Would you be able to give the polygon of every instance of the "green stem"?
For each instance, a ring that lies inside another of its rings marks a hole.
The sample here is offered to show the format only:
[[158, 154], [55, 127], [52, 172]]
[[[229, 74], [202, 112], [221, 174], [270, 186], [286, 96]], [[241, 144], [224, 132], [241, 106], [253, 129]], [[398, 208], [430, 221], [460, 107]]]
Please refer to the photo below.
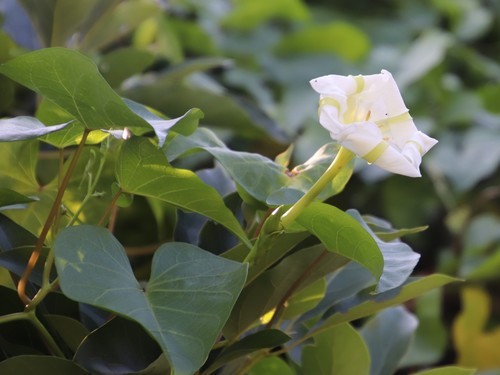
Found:
[[53, 355], [64, 358], [65, 356], [49, 332], [45, 327], [38, 319], [35, 314], [35, 310], [26, 313], [29, 320], [33, 325], [39, 332], [48, 348]]
[[355, 155], [355, 154], [343, 147], [341, 147], [332, 163], [325, 172], [307, 192], [281, 217], [281, 225], [285, 229], [291, 225], [305, 208], [317, 197], [339, 172]]
[[59, 357], [65, 357], [64, 354], [48, 331], [38, 319], [36, 316], [34, 309], [33, 311], [25, 312], [27, 311], [8, 314], [9, 315], [0, 316], [0, 324], [14, 321], [19, 320], [27, 320], [37, 329], [48, 348], [51, 353]]
[[0, 316], [0, 324], [7, 323], [12, 321], [21, 320], [27, 320], [29, 319], [28, 315], [24, 312], [16, 312], [18, 313], [13, 313], [2, 316]]
[[77, 221], [79, 216], [83, 210], [84, 206], [92, 196], [93, 196], [103, 170], [105, 164], [106, 158], [106, 153], [103, 154], [105, 155], [101, 158], [99, 166], [95, 176], [93, 179], [92, 183], [88, 188], [87, 192], [78, 209], [74, 214], [70, 221], [67, 225], [67, 227], [71, 226]]

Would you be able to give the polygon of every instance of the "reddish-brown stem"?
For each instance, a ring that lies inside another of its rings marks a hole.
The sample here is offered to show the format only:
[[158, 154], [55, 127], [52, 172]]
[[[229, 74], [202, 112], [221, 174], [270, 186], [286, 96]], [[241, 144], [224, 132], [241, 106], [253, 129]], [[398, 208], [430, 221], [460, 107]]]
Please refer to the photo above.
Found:
[[112, 200], [101, 217], [98, 223], [99, 227], [100, 226], [104, 225], [105, 220], [109, 213], [111, 212], [110, 217], [110, 222], [108, 227], [111, 227], [110, 231], [112, 231], [116, 217], [117, 212], [117, 208], [116, 203], [120, 196], [123, 192], [124, 191], [120, 189], [114, 196]]
[[60, 185], [51, 209], [36, 243], [35, 247], [31, 255], [26, 268], [18, 284], [17, 290], [20, 298], [25, 305], [29, 305], [30, 299], [26, 294], [26, 286], [29, 278], [38, 260], [45, 241], [53, 222], [57, 216], [64, 194], [76, 165], [85, 145], [86, 140], [91, 130], [85, 128], [82, 138], [68, 167], [68, 169]]
[[285, 307], [287, 301], [292, 295], [311, 274], [315, 269], [328, 254], [328, 253], [325, 249], [314, 261], [310, 263], [300, 276], [289, 288], [281, 299], [277, 305], [274, 313], [271, 319], [266, 326], [266, 329], [270, 329], [277, 322], [281, 315]]

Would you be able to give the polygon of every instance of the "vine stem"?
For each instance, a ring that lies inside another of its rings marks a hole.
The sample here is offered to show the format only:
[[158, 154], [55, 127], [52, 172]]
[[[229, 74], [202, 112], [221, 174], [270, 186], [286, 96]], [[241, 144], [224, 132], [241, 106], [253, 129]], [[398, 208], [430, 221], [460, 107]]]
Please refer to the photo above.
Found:
[[340, 147], [339, 151], [331, 164], [325, 172], [303, 196], [291, 207], [285, 212], [281, 218], [281, 226], [285, 229], [291, 225], [305, 208], [317, 197], [339, 172], [355, 155], [354, 153], [343, 147]]
[[117, 202], [119, 198], [123, 192], [124, 191], [120, 188], [117, 192], [113, 197], [110, 203], [101, 217], [98, 223], [99, 227], [100, 226], [104, 225], [104, 222], [109, 212], [110, 213], [111, 211], [111, 219], [114, 220], [113, 215], [115, 216], [117, 212], [113, 212]]
[[44, 244], [52, 224], [57, 216], [65, 192], [78, 160], [84, 148], [87, 137], [91, 130], [86, 128], [83, 133], [82, 138], [68, 167], [68, 169], [60, 185], [51, 209], [46, 220], [29, 260], [26, 268], [18, 284], [17, 291], [21, 300], [25, 305], [29, 304], [31, 300], [26, 294], [26, 286], [29, 278], [40, 256]]

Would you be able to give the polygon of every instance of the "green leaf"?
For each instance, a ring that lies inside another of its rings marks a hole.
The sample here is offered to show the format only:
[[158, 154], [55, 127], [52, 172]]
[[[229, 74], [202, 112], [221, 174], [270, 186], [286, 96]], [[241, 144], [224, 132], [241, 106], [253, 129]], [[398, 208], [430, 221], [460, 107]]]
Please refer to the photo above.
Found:
[[106, 129], [120, 127], [149, 127], [147, 123], [129, 109], [99, 73], [96, 66], [92, 60], [76, 51], [62, 48], [48, 48], [24, 54], [0, 66], [1, 73], [44, 96], [72, 115], [78, 121], [90, 129]]
[[348, 323], [344, 323], [314, 336], [314, 345], [309, 345], [304, 347], [302, 353], [302, 369], [304, 374], [327, 375], [351, 375], [353, 374], [366, 375], [370, 374], [370, 356], [368, 350], [359, 333]]
[[113, 87], [118, 87], [126, 79], [136, 74], [141, 72], [154, 62], [155, 57], [151, 52], [131, 47], [124, 47], [112, 51], [104, 56], [103, 57], [99, 64], [100, 70], [107, 82]]
[[249, 371], [248, 375], [264, 375], [262, 374], [271, 375], [295, 375], [295, 373], [289, 365], [282, 359], [278, 357], [272, 356], [274, 357], [266, 357], [260, 361], [255, 364]]
[[226, 206], [218, 193], [211, 187], [203, 183], [194, 173], [189, 170], [173, 168], [168, 163], [162, 151], [158, 149], [147, 139], [133, 138], [124, 143], [120, 151], [116, 165], [116, 175], [121, 188], [126, 192], [159, 199], [184, 210], [201, 214], [223, 225], [245, 243], [250, 246], [245, 234], [238, 221]]
[[115, 317], [103, 325], [91, 332], [80, 345], [74, 357], [74, 361], [91, 373], [96, 374], [108, 373], [111, 369], [113, 374], [128, 374], [146, 369], [152, 363], [161, 355], [161, 350], [157, 343], [137, 322], [127, 319], [119, 317]]
[[51, 328], [55, 330], [64, 342], [72, 352], [76, 352], [78, 347], [89, 333], [83, 324], [79, 321], [63, 315], [54, 315], [44, 315], [44, 319], [47, 321]]
[[370, 47], [370, 41], [367, 35], [360, 29], [354, 26], [350, 23], [342, 22], [334, 22], [324, 25], [313, 24], [301, 30], [291, 33], [283, 38], [278, 45], [276, 49], [279, 54], [291, 54], [330, 53], [335, 54], [347, 60], [353, 62], [361, 59], [368, 54]]
[[283, 319], [288, 320], [303, 314], [317, 306], [325, 296], [326, 288], [326, 283], [325, 279], [319, 279], [291, 297], [287, 302], [286, 310], [283, 315]]
[[70, 374], [75, 375], [88, 375], [88, 373], [73, 362], [69, 360], [52, 356], [22, 355], [3, 360], [0, 364], [0, 373], [5, 374], [42, 375], [50, 374], [53, 375], [66, 375]]
[[149, 18], [157, 16], [161, 13], [160, 5], [153, 1], [149, 0], [122, 0], [108, 12], [103, 13], [101, 17], [97, 17], [102, 14], [98, 14], [93, 16], [98, 19], [87, 32], [80, 44], [79, 49], [84, 50], [94, 50], [99, 49], [128, 34], [138, 27], [141, 23]]
[[416, 301], [416, 306], [415, 311], [419, 322], [414, 339], [411, 344], [409, 349], [405, 356], [400, 363], [402, 367], [421, 365], [427, 365], [436, 363], [441, 359], [445, 352], [448, 340], [448, 335], [441, 317], [442, 311], [442, 291], [437, 288], [420, 297]]
[[[286, 182], [286, 187], [273, 192], [267, 199], [266, 203], [275, 206], [294, 203], [304, 194], [308, 191], [332, 163], [338, 151], [339, 147], [338, 143], [328, 143], [322, 147], [310, 158], [304, 163], [295, 167], [287, 174], [289, 178]], [[322, 201], [341, 192], [351, 177], [354, 165], [354, 158], [338, 172], [329, 185], [318, 195], [317, 199]]]
[[136, 321], [143, 326], [160, 345], [177, 375], [190, 375], [204, 363], [243, 286], [246, 276], [246, 266], [212, 255], [192, 245], [181, 243], [169, 243], [161, 246], [154, 254], [150, 279], [145, 291], [136, 279], [122, 245], [105, 228], [86, 226], [68, 227], [60, 233], [54, 244], [57, 268], [63, 293], [72, 299], [106, 309], [125, 316]]
[[24, 116], [13, 117], [15, 118], [4, 119], [0, 119], [0, 142], [13, 141], [25, 140], [40, 137], [50, 133], [55, 132], [64, 128], [70, 124], [69, 122], [62, 124], [50, 126], [46, 126], [37, 119], [32, 117]]
[[195, 108], [190, 110], [181, 117], [173, 119], [165, 119], [154, 114], [146, 107], [140, 104], [127, 99], [123, 99], [125, 103], [131, 110], [150, 124], [158, 138], [159, 147], [162, 147], [165, 142], [169, 130], [172, 130], [180, 134], [189, 135], [196, 130], [200, 119], [203, 118], [203, 112]]
[[0, 210], [9, 208], [9, 206], [22, 204], [29, 203], [36, 201], [36, 199], [34, 199], [7, 188], [0, 188]]
[[355, 297], [354, 306], [342, 312], [336, 312], [322, 323], [319, 327], [313, 330], [312, 335], [319, 331], [323, 331], [340, 324], [352, 321], [369, 316], [381, 310], [389, 307], [396, 306], [402, 303], [422, 295], [429, 291], [460, 280], [446, 275], [434, 274], [423, 278], [411, 279], [405, 284], [399, 288], [391, 290], [375, 295], [367, 295], [364, 300], [360, 300], [359, 297]]
[[395, 288], [401, 285], [409, 276], [418, 262], [420, 255], [416, 253], [406, 244], [399, 241], [385, 242], [379, 239], [372, 231], [364, 221], [361, 215], [355, 210], [347, 210], [347, 213], [357, 220], [372, 237], [375, 241], [382, 254], [384, 263], [383, 272], [376, 286], [375, 292], [381, 292]]
[[345, 265], [347, 259], [325, 251], [324, 246], [319, 245], [313, 247], [302, 249], [285, 258], [276, 266], [266, 271], [251, 283], [245, 287], [238, 300], [224, 329], [225, 335], [230, 338], [235, 337], [246, 330], [260, 319], [261, 323], [267, 323], [267, 314], [271, 312], [283, 298], [292, 296], [317, 280]]
[[368, 215], [363, 215], [362, 217], [363, 221], [367, 224], [377, 237], [383, 241], [388, 242], [395, 240], [401, 237], [406, 235], [418, 233], [426, 230], [429, 226], [422, 226], [411, 228], [406, 228], [396, 229], [387, 221], [374, 216]]
[[216, 360], [206, 371], [208, 373], [212, 372], [229, 362], [252, 353], [261, 349], [270, 349], [282, 345], [292, 338], [280, 330], [274, 329], [266, 329], [246, 336], [224, 350]]
[[307, 20], [310, 16], [308, 7], [299, 0], [276, 0], [272, 1], [260, 0], [241, 0], [233, 2], [234, 9], [222, 19], [222, 25], [233, 29], [242, 30], [251, 30], [257, 27], [265, 21], [276, 19], [285, 20], [292, 20], [303, 21]]
[[448, 366], [444, 367], [440, 367], [422, 371], [418, 372], [412, 375], [471, 375], [476, 374], [476, 370], [453, 366]]
[[285, 174], [285, 168], [265, 157], [258, 154], [233, 151], [227, 148], [221, 140], [212, 132], [205, 128], [201, 128], [189, 137], [176, 136], [172, 142], [166, 147], [165, 151], [170, 161], [191, 150], [204, 150], [212, 155], [224, 168], [237, 184], [247, 192], [254, 198], [261, 202], [265, 202], [267, 198], [272, 192], [281, 188], [286, 184], [287, 178]]
[[58, 0], [20, 0], [19, 2], [27, 12], [30, 18], [33, 23], [43, 47], [48, 47], [51, 43], [54, 11]]
[[391, 374], [395, 373], [399, 363], [407, 350], [413, 337], [419, 321], [402, 307], [398, 306], [384, 310], [366, 323], [363, 327], [360, 332], [369, 350], [371, 359], [370, 375], [378, 375]]
[[369, 270], [377, 281], [382, 274], [384, 263], [382, 255], [377, 244], [370, 234], [351, 216], [333, 206], [316, 202], [312, 202], [309, 206], [305, 208], [297, 219], [297, 223], [321, 240], [321, 241], [329, 251], [339, 254], [360, 264]]

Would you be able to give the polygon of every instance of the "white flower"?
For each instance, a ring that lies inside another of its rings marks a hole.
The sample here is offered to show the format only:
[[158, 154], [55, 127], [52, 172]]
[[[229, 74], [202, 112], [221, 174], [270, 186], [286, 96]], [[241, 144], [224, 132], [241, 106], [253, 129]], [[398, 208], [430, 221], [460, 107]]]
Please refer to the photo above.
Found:
[[320, 94], [319, 111], [319, 120], [322, 126], [330, 132], [331, 137], [343, 146], [369, 162], [391, 172], [412, 177], [421, 177], [419, 169], [422, 156], [438, 142], [420, 131], [416, 127], [404, 103], [396, 83], [389, 71], [382, 70], [380, 74], [361, 76], [349, 76], [329, 75], [317, 78], [310, 81], [312, 88]]

